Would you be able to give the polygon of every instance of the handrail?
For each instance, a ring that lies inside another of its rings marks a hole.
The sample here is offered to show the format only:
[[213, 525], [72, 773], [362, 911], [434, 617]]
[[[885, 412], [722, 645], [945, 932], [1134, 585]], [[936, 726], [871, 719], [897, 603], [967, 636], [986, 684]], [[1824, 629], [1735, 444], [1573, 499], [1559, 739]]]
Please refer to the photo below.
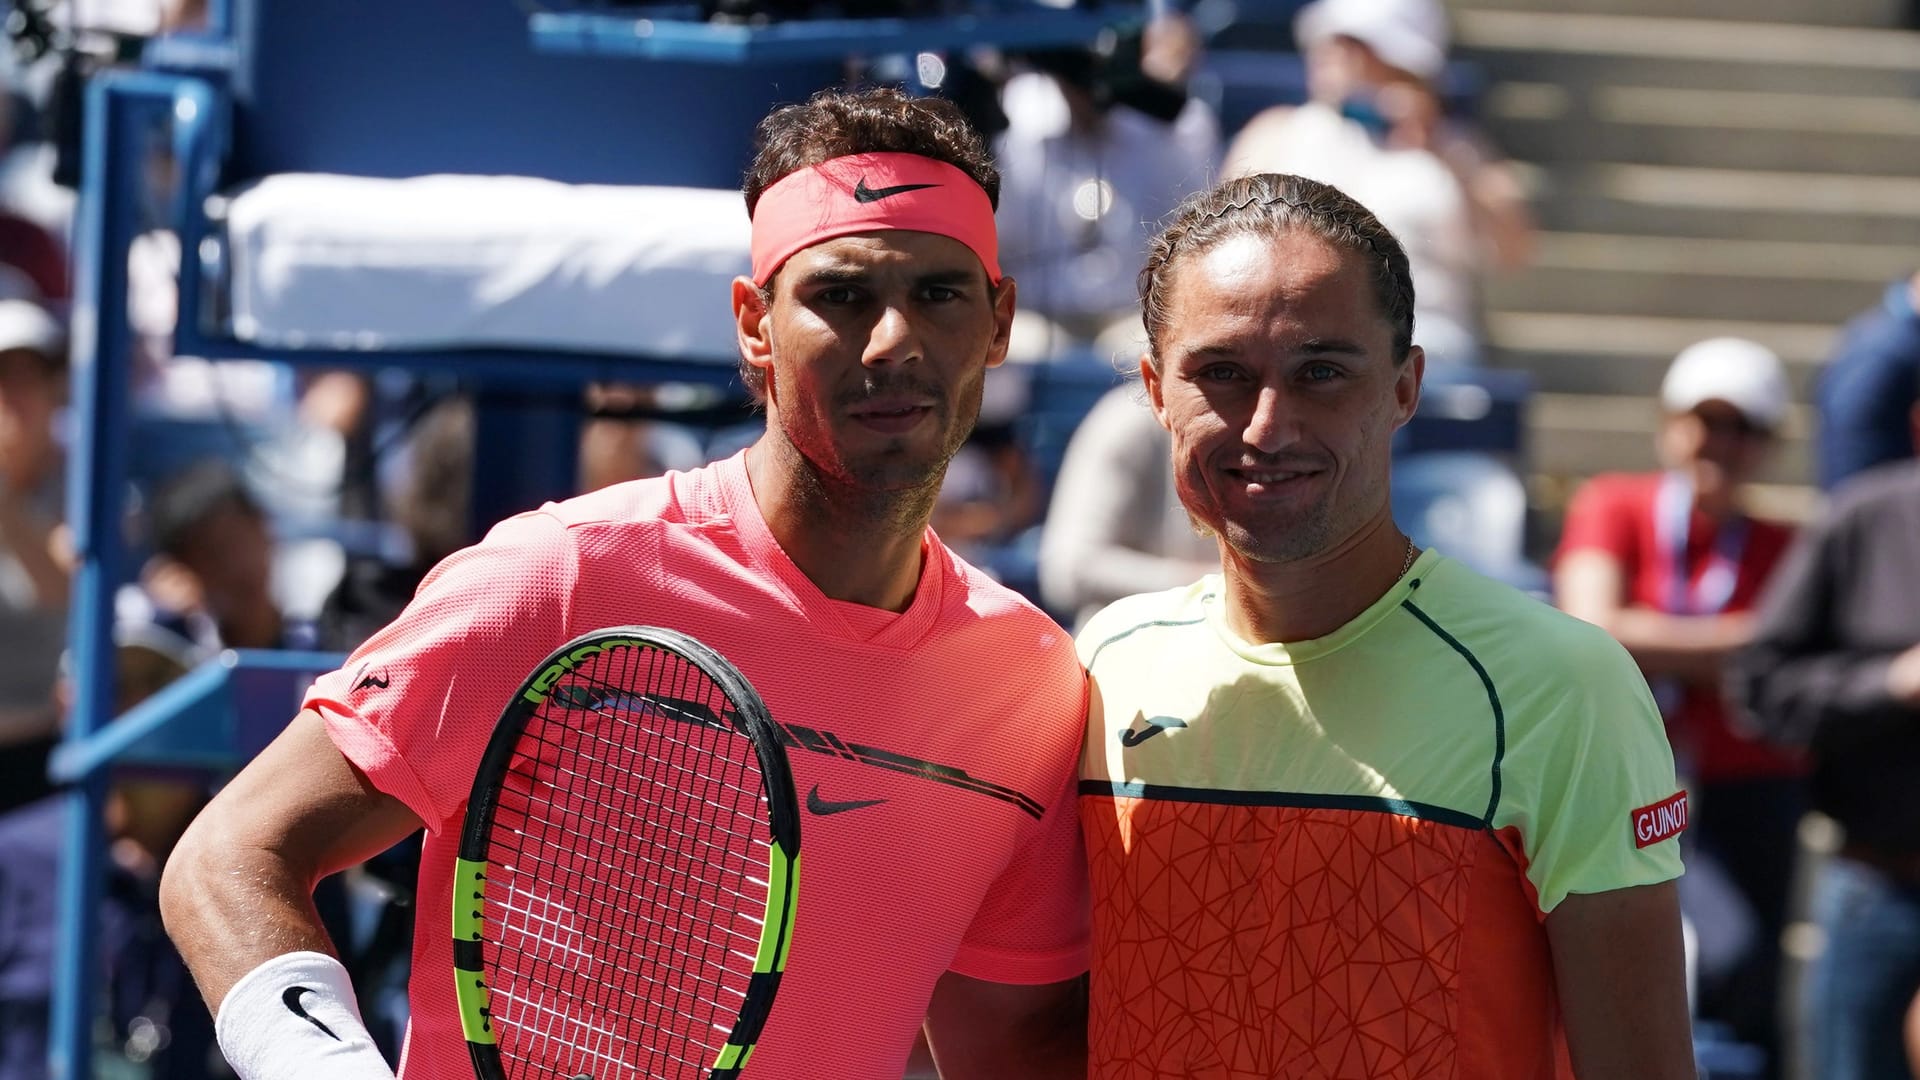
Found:
[[[249, 719], [257, 720], [256, 729], [279, 729], [292, 714], [292, 708], [270, 716], [247, 710], [239, 697], [244, 676], [254, 672], [275, 676], [287, 686], [340, 667], [345, 654], [310, 650], [223, 650], [90, 735], [68, 740], [54, 751], [48, 775], [58, 784], [80, 783], [120, 760], [229, 767], [245, 760], [247, 744], [264, 741], [241, 731]], [[185, 732], [169, 731], [174, 726], [185, 726]]]
[[[68, 521], [77, 555], [69, 633], [74, 698], [67, 720], [67, 747], [82, 747], [111, 720], [114, 698], [113, 601], [128, 561], [119, 505], [129, 472], [128, 426], [132, 331], [128, 323], [128, 254], [139, 223], [136, 212], [149, 131], [172, 124], [174, 156], [191, 169], [216, 151], [205, 142], [214, 135], [214, 89], [202, 79], [152, 72], [115, 70], [98, 75], [87, 87], [83, 179], [76, 215], [72, 331], [74, 441], [68, 460]], [[79, 1080], [90, 1075], [92, 1011], [97, 978], [93, 918], [101, 888], [103, 843], [101, 813], [106, 794], [105, 776], [95, 769], [70, 786], [64, 836], [49, 1063], [53, 1080]], [[182, 189], [191, 187], [191, 173], [182, 173]]]

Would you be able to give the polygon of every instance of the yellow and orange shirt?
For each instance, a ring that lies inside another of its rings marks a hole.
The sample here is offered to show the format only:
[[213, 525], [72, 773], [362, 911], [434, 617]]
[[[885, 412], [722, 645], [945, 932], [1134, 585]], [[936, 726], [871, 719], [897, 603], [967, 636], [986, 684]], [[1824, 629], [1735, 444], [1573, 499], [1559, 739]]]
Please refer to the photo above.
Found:
[[1660, 717], [1641, 675], [1621, 646], [1599, 630], [1429, 551], [1381, 599], [1332, 635], [1302, 643], [1248, 644], [1227, 626], [1217, 575], [1184, 589], [1126, 598], [1096, 615], [1078, 641], [1102, 700], [1084, 750], [1080, 804], [1093, 888], [1091, 1076], [1095, 1078], [1550, 1078], [1569, 1074], [1544, 920], [1567, 896], [1662, 882], [1682, 873], [1678, 841], [1686, 813]]

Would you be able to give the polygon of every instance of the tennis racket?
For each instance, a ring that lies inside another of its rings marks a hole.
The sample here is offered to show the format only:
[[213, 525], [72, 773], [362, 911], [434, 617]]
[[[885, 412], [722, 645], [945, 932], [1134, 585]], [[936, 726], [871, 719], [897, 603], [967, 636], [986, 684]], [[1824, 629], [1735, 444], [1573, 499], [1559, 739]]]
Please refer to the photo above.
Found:
[[587, 634], [563, 646], [535, 669], [500, 717], [474, 781], [459, 847], [453, 896], [453, 957], [463, 1029], [479, 1080], [655, 1080], [736, 1077], [747, 1062], [774, 1000], [790, 944], [797, 896], [800, 819], [786, 756], [764, 704], [742, 675], [716, 652], [685, 634], [657, 628], [619, 627]]

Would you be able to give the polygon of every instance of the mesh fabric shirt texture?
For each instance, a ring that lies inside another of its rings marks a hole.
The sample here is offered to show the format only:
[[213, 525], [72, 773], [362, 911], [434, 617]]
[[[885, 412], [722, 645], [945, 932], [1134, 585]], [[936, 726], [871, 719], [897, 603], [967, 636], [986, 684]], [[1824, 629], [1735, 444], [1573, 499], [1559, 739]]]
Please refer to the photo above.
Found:
[[954, 556], [929, 532], [919, 585], [909, 610], [896, 614], [827, 599], [782, 552], [756, 507], [742, 454], [703, 469], [613, 487], [509, 519], [432, 571], [405, 612], [308, 693], [337, 746], [383, 791], [401, 799], [427, 823], [410, 999], [413, 1018], [400, 1075], [408, 1080], [472, 1076], [452, 990], [449, 897], [458, 832], [480, 756], [503, 705], [542, 658], [578, 633], [620, 624], [659, 625], [692, 634], [729, 658], [756, 688], [785, 732], [803, 818], [799, 912], [783, 985], [751, 1063], [750, 1076], [897, 1079], [910, 1051], [936, 980], [947, 970], [990, 981], [1033, 985], [1071, 978], [1086, 969], [1087, 890], [1073, 789], [1087, 701], [1084, 676], [1068, 636], [1039, 610]]

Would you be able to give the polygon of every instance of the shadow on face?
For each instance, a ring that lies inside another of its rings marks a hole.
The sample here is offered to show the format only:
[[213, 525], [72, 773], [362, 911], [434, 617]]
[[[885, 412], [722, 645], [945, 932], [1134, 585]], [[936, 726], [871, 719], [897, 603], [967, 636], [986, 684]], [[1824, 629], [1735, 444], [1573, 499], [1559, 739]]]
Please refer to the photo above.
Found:
[[1697, 498], [1706, 502], [1730, 500], [1739, 487], [1755, 478], [1773, 444], [1772, 431], [1753, 423], [1741, 410], [1724, 400], [1707, 400], [1688, 412], [1666, 414], [1657, 440], [1660, 457], [1664, 466], [1690, 476]]

